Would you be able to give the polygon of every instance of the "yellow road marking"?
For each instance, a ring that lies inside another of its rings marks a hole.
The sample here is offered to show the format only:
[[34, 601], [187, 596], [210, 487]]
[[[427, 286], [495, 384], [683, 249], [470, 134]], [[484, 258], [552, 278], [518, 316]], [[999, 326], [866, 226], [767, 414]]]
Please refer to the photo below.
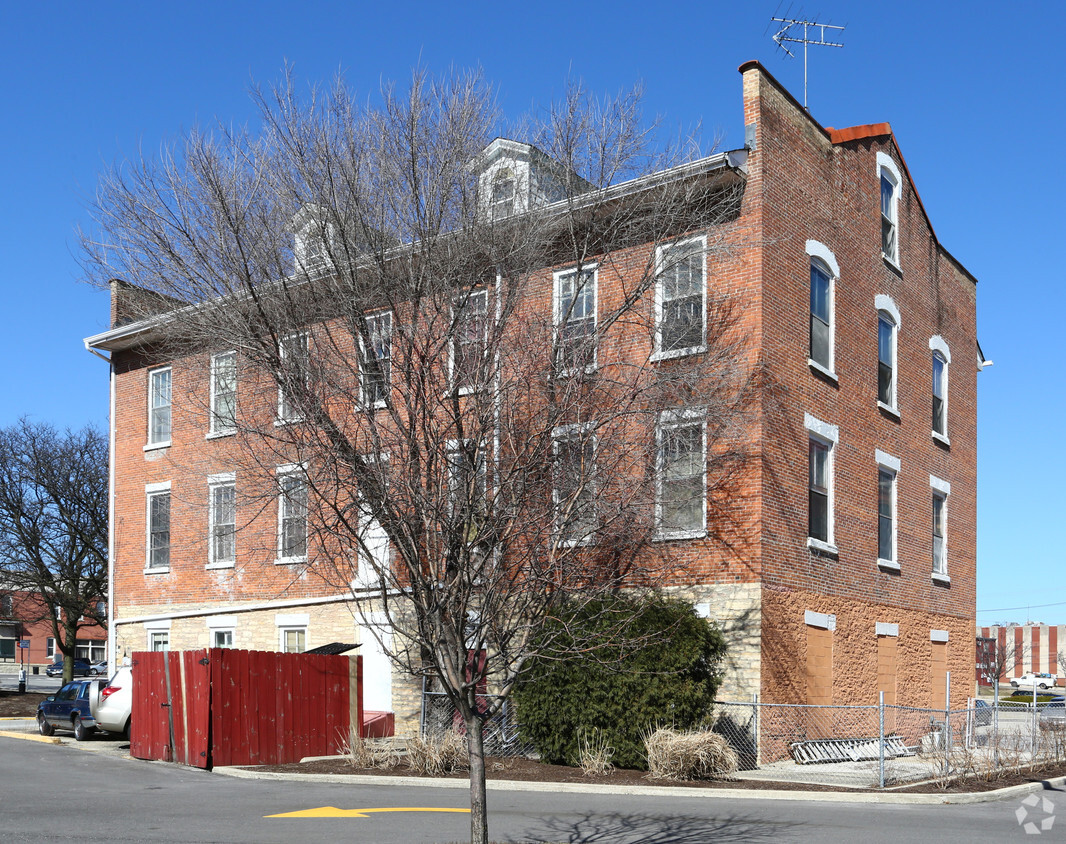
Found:
[[334, 807], [321, 807], [312, 809], [298, 811], [265, 816], [267, 818], [340, 818], [344, 817], [355, 818], [366, 818], [369, 814], [378, 813], [405, 812], [431, 812], [470, 813], [468, 808], [433, 808], [411, 807], [383, 808], [355, 809], [341, 809]]

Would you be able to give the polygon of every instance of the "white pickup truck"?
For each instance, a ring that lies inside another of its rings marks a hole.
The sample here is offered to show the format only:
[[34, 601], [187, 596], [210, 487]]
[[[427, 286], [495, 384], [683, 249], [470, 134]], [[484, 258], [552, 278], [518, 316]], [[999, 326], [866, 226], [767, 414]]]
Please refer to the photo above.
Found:
[[1059, 679], [1057, 675], [1048, 673], [1037, 673], [1030, 672], [1011, 680], [1010, 685], [1014, 688], [1023, 688], [1044, 690], [1052, 688], [1057, 685]]

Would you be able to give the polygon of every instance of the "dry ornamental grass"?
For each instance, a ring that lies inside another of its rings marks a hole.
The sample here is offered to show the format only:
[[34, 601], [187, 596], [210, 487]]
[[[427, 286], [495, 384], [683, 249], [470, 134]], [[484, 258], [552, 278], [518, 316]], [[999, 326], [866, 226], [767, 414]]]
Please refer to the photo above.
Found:
[[709, 779], [729, 777], [736, 772], [738, 765], [737, 755], [721, 735], [707, 731], [690, 731], [680, 732], [664, 727], [644, 735], [650, 775], [654, 779], [680, 780]]

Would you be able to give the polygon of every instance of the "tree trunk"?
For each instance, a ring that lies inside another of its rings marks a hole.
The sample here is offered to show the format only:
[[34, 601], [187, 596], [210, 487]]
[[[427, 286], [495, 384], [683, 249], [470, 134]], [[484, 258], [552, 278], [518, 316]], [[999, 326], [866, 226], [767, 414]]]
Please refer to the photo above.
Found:
[[467, 735], [470, 775], [471, 844], [488, 844], [485, 765], [483, 731], [483, 724], [477, 712], [473, 711], [465, 719]]
[[64, 639], [62, 643], [57, 643], [57, 646], [61, 647], [64, 657], [63, 680], [64, 684], [70, 682], [73, 678], [74, 662], [76, 655], [77, 625], [65, 621], [62, 627]]

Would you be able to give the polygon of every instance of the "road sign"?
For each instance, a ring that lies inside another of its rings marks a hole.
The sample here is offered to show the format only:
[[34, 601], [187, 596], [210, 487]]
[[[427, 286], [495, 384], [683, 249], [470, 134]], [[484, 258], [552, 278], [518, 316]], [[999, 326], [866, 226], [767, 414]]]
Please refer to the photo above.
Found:
[[30, 642], [27, 640], [20, 640], [18, 643], [18, 647], [21, 649], [28, 649], [30, 646]]

